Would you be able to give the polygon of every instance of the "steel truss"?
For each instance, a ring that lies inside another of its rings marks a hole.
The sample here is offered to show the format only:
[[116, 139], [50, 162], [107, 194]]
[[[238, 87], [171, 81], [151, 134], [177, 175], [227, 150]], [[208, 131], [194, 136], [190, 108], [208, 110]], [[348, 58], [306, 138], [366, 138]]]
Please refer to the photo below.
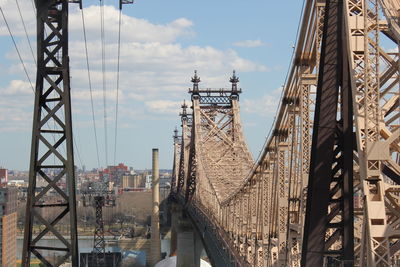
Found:
[[[22, 266], [29, 266], [31, 253], [35, 255], [45, 266], [52, 266], [48, 259], [50, 250], [65, 253], [52, 265], [57, 266], [70, 259], [73, 266], [78, 266], [78, 254], [75, 185], [73, 147], [70, 92], [68, 45], [68, 0], [48, 0], [46, 1], [36, 1], [37, 13], [37, 43], [38, 61], [33, 122], [32, 141], [26, 214], [22, 260]], [[50, 235], [55, 237], [62, 245], [58, 247], [41, 246], [40, 241]], [[67, 236], [61, 233], [61, 222], [69, 224]], [[33, 233], [33, 224], [41, 226], [38, 234]], [[40, 181], [47, 182], [46, 186], [42, 188], [35, 185]], [[50, 191], [56, 192], [56, 196], [49, 196]], [[59, 187], [61, 183], [66, 183], [66, 188]]]
[[[248, 175], [228, 164], [222, 164], [230, 139], [223, 136], [235, 131], [224, 131], [224, 125], [230, 125], [230, 116], [235, 117], [239, 126], [236, 130], [241, 132], [239, 119], [233, 111], [238, 102], [233, 100], [230, 108], [225, 93], [217, 90], [199, 91], [195, 75], [192, 93], [193, 111], [193, 122], [190, 141], [193, 148], [189, 159], [185, 159], [187, 182], [191, 187], [187, 199], [191, 203], [186, 208], [200, 211], [214, 221], [215, 227], [225, 232], [219, 236], [227, 244], [231, 255], [239, 255], [242, 259], [234, 261], [237, 266], [300, 266], [302, 261], [304, 266], [398, 266], [400, 262], [400, 143], [399, 80], [400, 4], [394, 0], [316, 0], [306, 1], [294, 57], [272, 133], [267, 139], [262, 153]], [[207, 97], [214, 97], [209, 102]]]
[[315, 111], [309, 180], [308, 185], [302, 256], [302, 266], [324, 266], [324, 261], [331, 265], [341, 261], [342, 266], [354, 266], [354, 255], [353, 172], [353, 156], [354, 140], [352, 102], [346, 32], [344, 28], [344, 5], [342, 0], [327, 0], [325, 10], [325, 19], [322, 37], [322, 44]]
[[94, 262], [96, 262], [97, 266], [105, 266], [105, 248], [104, 229], [104, 225], [103, 218], [102, 214], [103, 208], [105, 205], [105, 200], [103, 195], [98, 195], [93, 197], [95, 212], [96, 223], [95, 227], [94, 236], [94, 243], [93, 250]]
[[[37, 71], [33, 122], [28, 194], [27, 199], [22, 260], [22, 266], [29, 266], [32, 253], [46, 266], [58, 266], [67, 261], [71, 262], [73, 266], [78, 266], [78, 247], [75, 186], [71, 107], [68, 43], [68, 7], [69, 3], [79, 4], [82, 9], [82, 0], [43, 0], [35, 1], [37, 12]], [[62, 245], [58, 247], [51, 247], [40, 245], [40, 241], [49, 236], [55, 237]], [[49, 253], [55, 251], [63, 253], [54, 263], [49, 262]], [[69, 224], [67, 233], [61, 233], [61, 223]], [[119, 0], [120, 8], [125, 4], [131, 4], [134, 0]], [[33, 230], [34, 224], [39, 226], [39, 233], [35, 235]], [[47, 183], [46, 187], [37, 187], [38, 181]], [[61, 187], [62, 183], [66, 184], [65, 188]]]
[[[186, 190], [185, 181], [188, 171], [188, 163], [190, 148], [190, 136], [192, 124], [192, 114], [188, 114], [187, 111], [188, 107], [184, 101], [182, 107], [182, 113], [180, 114], [181, 118], [182, 126], [181, 124], [182, 129], [182, 133], [180, 149], [179, 167], [177, 185], [176, 192], [178, 193], [182, 191]], [[170, 190], [174, 190], [173, 186]]]
[[[233, 88], [216, 90], [210, 89], [199, 89], [200, 80], [196, 72], [192, 79], [193, 89], [189, 91], [192, 97], [193, 119], [191, 130], [191, 136], [187, 178], [186, 185], [186, 201], [190, 202], [194, 196], [198, 202], [201, 199], [210, 203], [214, 208], [221, 201], [228, 196], [229, 192], [238, 188], [242, 181], [242, 177], [248, 173], [253, 164], [253, 160], [244, 141], [240, 123], [238, 102], [241, 91], [237, 89], [237, 84], [239, 80], [234, 73], [230, 80]], [[201, 184], [198, 191], [196, 191], [197, 186]]]

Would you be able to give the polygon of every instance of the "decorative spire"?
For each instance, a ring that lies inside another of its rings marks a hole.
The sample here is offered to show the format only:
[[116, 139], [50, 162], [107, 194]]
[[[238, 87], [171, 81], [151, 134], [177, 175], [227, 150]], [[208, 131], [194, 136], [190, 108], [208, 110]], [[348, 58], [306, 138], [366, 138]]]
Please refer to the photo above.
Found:
[[175, 143], [178, 142], [178, 131], [177, 127], [175, 127], [174, 132], [173, 138]]
[[180, 112], [181, 120], [183, 121], [187, 119], [187, 110], [188, 106], [186, 104], [185, 99], [182, 105], [181, 104], [182, 112], [181, 114]]
[[233, 74], [231, 78], [230, 77], [230, 81], [232, 84], [232, 95], [238, 95], [237, 83], [239, 82], [239, 78], [236, 75], [235, 69], [234, 71], [233, 69]]
[[197, 76], [197, 70], [195, 70], [194, 73], [194, 77], [191, 78], [191, 82], [193, 83], [193, 89], [192, 94], [195, 95], [195, 94], [197, 95], [199, 94], [199, 90], [198, 86], [199, 82], [201, 82], [200, 78], [201, 77]]
[[188, 106], [186, 104], [185, 99], [181, 107], [182, 109], [182, 115], [186, 115], [185, 116], [187, 115], [187, 111], [186, 111]]

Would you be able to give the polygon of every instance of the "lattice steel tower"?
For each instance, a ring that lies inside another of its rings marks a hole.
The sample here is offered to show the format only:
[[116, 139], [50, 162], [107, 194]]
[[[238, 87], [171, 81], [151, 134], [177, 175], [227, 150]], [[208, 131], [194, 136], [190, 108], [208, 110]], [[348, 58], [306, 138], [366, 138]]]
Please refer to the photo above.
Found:
[[104, 229], [104, 225], [102, 213], [102, 210], [105, 203], [104, 196], [94, 196], [94, 203], [96, 218], [96, 222], [94, 236], [94, 246], [93, 250], [94, 258], [94, 262], [99, 266], [104, 266], [105, 262], [105, 250]]
[[[29, 179], [29, 185], [26, 209], [26, 215], [22, 261], [22, 266], [29, 266], [32, 252], [45, 266], [57, 266], [70, 259], [73, 266], [78, 266], [78, 249], [74, 165], [70, 92], [68, 45], [68, 2], [81, 3], [77, 1], [59, 0], [36, 1], [37, 15], [37, 70], [33, 124]], [[62, 244], [55, 247], [46, 246], [39, 244], [42, 239], [50, 235], [55, 237]], [[63, 252], [65, 253], [52, 264], [46, 258], [46, 254], [51, 251]], [[70, 226], [67, 233], [61, 233], [60, 225], [62, 221]], [[38, 234], [33, 233], [34, 224], [39, 225], [40, 229]], [[38, 187], [36, 182], [45, 182], [45, 187]], [[60, 186], [66, 184], [65, 188]]]

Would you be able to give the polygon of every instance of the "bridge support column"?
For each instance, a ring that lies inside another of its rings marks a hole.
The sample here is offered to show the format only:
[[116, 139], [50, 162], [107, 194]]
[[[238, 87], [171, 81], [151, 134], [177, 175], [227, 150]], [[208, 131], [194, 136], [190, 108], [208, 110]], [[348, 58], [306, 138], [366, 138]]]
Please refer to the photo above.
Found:
[[203, 247], [202, 242], [200, 237], [196, 231], [193, 227], [191, 222], [186, 218], [181, 217], [178, 223], [177, 246], [177, 267], [200, 267], [200, 260], [201, 254], [204, 248]]
[[170, 256], [172, 256], [176, 255], [177, 251], [177, 240], [179, 216], [183, 213], [182, 212], [178, 205], [173, 203], [171, 205], [171, 231]]
[[200, 267], [201, 261], [201, 255], [204, 249], [202, 241], [200, 236], [198, 232], [196, 231], [194, 231], [194, 266], [196, 267]]

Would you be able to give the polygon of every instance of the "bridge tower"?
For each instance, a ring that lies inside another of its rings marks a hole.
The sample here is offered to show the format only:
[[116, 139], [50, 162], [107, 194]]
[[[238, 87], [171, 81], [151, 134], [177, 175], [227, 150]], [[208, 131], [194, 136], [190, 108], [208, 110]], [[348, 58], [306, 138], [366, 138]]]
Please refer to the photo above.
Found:
[[173, 166], [171, 184], [171, 193], [176, 193], [176, 187], [178, 179], [179, 173], [179, 163], [181, 147], [181, 138], [178, 134], [178, 130], [179, 129], [175, 128], [173, 138], [174, 149]]
[[185, 185], [185, 181], [187, 174], [188, 166], [188, 162], [190, 146], [190, 137], [192, 122], [192, 116], [187, 111], [188, 107], [185, 100], [181, 107], [183, 111], [180, 113], [181, 119], [181, 127], [182, 129], [180, 150], [179, 165], [178, 175], [176, 188], [176, 192], [178, 193], [186, 189], [184, 185]]
[[[241, 90], [237, 88], [238, 78], [234, 71], [230, 81], [233, 87], [229, 89], [199, 89], [200, 78], [196, 70], [191, 80], [194, 86], [188, 91], [191, 94], [193, 113], [190, 142], [190, 149], [188, 163], [189, 169], [188, 169], [186, 189], [186, 203], [190, 202], [196, 193], [198, 198], [212, 203], [216, 211], [219, 202], [224, 200], [232, 190], [236, 190], [250, 170], [253, 164], [253, 159], [244, 141], [240, 122], [239, 107], [238, 101]], [[200, 191], [196, 189], [198, 183], [203, 183], [200, 187]]]

